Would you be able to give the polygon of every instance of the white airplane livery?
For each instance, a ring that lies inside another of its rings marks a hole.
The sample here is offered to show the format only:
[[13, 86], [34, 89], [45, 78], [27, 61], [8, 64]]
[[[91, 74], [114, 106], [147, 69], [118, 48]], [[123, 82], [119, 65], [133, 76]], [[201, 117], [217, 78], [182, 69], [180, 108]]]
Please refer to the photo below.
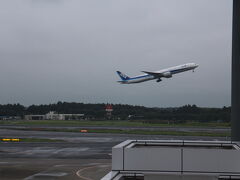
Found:
[[119, 83], [124, 84], [140, 83], [142, 82], [156, 79], [156, 82], [160, 82], [161, 80], [161, 78], [170, 78], [175, 74], [191, 70], [195, 71], [193, 70], [199, 66], [199, 65], [195, 63], [188, 63], [186, 64], [185, 64], [168, 68], [167, 69], [163, 69], [159, 71], [141, 71], [146, 74], [143, 74], [138, 76], [132, 77], [130, 77], [126, 75], [119, 71], [117, 71], [117, 72], [121, 79], [121, 81], [118, 81]]

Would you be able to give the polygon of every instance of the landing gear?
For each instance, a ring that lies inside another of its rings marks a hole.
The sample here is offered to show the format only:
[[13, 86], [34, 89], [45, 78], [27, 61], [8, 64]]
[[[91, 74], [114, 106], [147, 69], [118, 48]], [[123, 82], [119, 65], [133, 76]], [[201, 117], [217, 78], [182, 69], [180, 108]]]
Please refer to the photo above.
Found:
[[159, 79], [158, 78], [156, 82], [158, 82], [162, 81], [160, 78]]
[[194, 68], [192, 71], [193, 72], [195, 72]]

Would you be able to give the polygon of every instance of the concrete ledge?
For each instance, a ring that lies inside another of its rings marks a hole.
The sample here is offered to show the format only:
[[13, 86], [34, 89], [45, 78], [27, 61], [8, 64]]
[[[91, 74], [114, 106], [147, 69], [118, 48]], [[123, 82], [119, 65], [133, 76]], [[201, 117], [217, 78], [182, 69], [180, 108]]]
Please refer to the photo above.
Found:
[[166, 176], [166, 172], [171, 180], [171, 174], [176, 178], [184, 175], [184, 179], [190, 177], [207, 177], [206, 179], [211, 179], [223, 177], [229, 177], [235, 179], [232, 177], [240, 177], [240, 147], [237, 142], [219, 141], [183, 141], [179, 140], [175, 141], [161, 140], [147, 141], [141, 140], [128, 140], [112, 148], [112, 170], [120, 173], [121, 174], [142, 174], [144, 178], [158, 176], [162, 175]]

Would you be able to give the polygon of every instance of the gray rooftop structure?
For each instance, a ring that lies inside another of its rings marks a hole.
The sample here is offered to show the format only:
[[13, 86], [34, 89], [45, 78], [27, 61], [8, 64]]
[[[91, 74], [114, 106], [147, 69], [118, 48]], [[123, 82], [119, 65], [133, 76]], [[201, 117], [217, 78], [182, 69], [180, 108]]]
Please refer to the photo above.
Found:
[[240, 147], [237, 142], [221, 141], [195, 141], [173, 140], [127, 140], [112, 148], [112, 172], [111, 172], [101, 180], [119, 180], [126, 179], [130, 177], [136, 177], [136, 179], [145, 179], [149, 180], [156, 179], [177, 179], [181, 178], [186, 179], [200, 179], [198, 178], [207, 179], [240, 179]]

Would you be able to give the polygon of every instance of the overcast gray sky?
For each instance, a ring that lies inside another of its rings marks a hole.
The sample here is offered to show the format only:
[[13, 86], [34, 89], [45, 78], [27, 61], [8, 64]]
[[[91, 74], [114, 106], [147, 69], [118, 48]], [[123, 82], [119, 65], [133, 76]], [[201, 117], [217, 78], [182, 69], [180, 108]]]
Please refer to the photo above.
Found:
[[[160, 107], [181, 106], [187, 104], [194, 104], [207, 107], [220, 107], [230, 105], [231, 75], [231, 33], [232, 1], [224, 0], [100, 0], [0, 0], [0, 81], [1, 85], [0, 96], [0, 104], [11, 103], [20, 103], [25, 105], [53, 103], [59, 101], [69, 101], [89, 103], [118, 103], [140, 105], [152, 107]], [[152, 81], [130, 85], [123, 85], [116, 83], [119, 79], [115, 71], [120, 70], [130, 76], [141, 74], [142, 70], [157, 70], [189, 62], [201, 64], [195, 73], [187, 72], [175, 75], [172, 79], [164, 79], [159, 83]]]

